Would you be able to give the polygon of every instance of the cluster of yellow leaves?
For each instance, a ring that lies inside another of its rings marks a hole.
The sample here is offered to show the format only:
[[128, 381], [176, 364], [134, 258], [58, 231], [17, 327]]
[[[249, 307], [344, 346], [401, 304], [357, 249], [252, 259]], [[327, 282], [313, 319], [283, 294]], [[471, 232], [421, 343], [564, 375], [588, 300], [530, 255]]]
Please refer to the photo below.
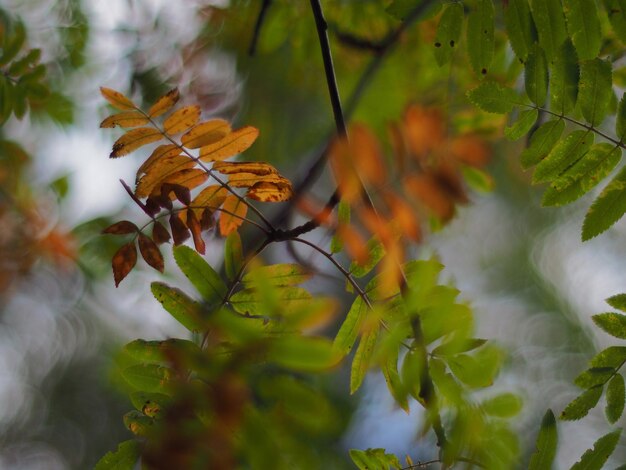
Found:
[[[218, 118], [201, 121], [201, 108], [197, 105], [188, 105], [173, 111], [181, 96], [176, 88], [163, 96], [145, 113], [127, 97], [113, 89], [101, 88], [102, 95], [119, 112], [102, 120], [101, 127], [112, 128], [117, 126], [130, 129], [114, 143], [110, 158], [122, 157], [144, 146], [164, 140], [168, 142], [157, 146], [137, 170], [133, 199], [153, 220], [152, 237], [145, 235], [132, 223], [123, 221], [108, 228], [104, 233], [121, 234], [135, 234], [133, 241], [123, 246], [113, 257], [113, 268], [116, 285], [133, 269], [137, 259], [136, 238], [142, 256], [147, 263], [159, 271], [163, 271], [163, 258], [157, 245], [172, 240], [176, 246], [191, 237], [198, 252], [205, 253], [205, 244], [201, 233], [215, 227], [217, 222], [220, 234], [225, 237], [239, 228], [246, 219], [250, 199], [265, 202], [279, 202], [289, 200], [292, 195], [291, 183], [272, 166], [262, 162], [231, 162], [225, 160], [246, 150], [254, 143], [259, 133], [255, 127], [247, 126], [234, 130], [227, 121]], [[169, 231], [158, 219], [162, 211], [169, 219]], [[211, 179], [214, 183], [205, 186], [192, 196], [192, 192]], [[154, 118], [164, 117], [160, 126]], [[173, 205], [177, 200], [183, 207]], [[245, 193], [239, 194], [238, 189], [244, 189]]]

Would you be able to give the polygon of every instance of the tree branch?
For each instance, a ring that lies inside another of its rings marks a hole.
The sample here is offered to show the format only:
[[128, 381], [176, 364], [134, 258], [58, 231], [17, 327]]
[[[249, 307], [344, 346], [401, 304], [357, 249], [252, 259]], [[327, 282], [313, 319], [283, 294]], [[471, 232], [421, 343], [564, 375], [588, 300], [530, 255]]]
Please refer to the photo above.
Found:
[[256, 52], [256, 48], [260, 37], [260, 33], [268, 10], [273, 0], [263, 0], [255, 25], [252, 38], [250, 44], [248, 52], [249, 56], [254, 56]]

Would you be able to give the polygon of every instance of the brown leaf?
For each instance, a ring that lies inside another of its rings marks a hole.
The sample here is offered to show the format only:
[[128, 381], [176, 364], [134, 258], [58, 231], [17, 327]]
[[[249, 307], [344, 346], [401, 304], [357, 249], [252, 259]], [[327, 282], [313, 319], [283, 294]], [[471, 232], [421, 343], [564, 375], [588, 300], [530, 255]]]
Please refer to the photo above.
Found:
[[181, 137], [181, 141], [184, 146], [190, 149], [200, 148], [201, 147], [218, 142], [231, 131], [230, 125], [227, 121], [220, 119], [215, 119], [201, 123], [194, 127]]
[[404, 236], [416, 242], [421, 242], [422, 236], [420, 224], [418, 216], [415, 210], [402, 198], [390, 192], [384, 194], [384, 198], [390, 210], [392, 219], [392, 224], [395, 224]]
[[180, 245], [191, 236], [190, 235], [188, 229], [184, 222], [182, 221], [177, 213], [173, 213], [170, 217], [169, 221], [172, 233], [173, 240], [175, 245]]
[[110, 158], [117, 158], [128, 154], [144, 145], [160, 140], [162, 136], [159, 130], [147, 127], [132, 129], [122, 136], [114, 143]]
[[166, 228], [159, 221], [155, 221], [153, 225], [152, 236], [153, 240], [158, 244], [169, 242], [170, 238], [170, 235]]
[[148, 170], [148, 168], [152, 165], [157, 161], [163, 158], [171, 157], [177, 155], [181, 154], [181, 149], [177, 145], [169, 144], [163, 144], [165, 145], [160, 145], [155, 149], [147, 160], [141, 165], [137, 171], [136, 177], [136, 181], [138, 181], [139, 177]]
[[261, 176], [251, 173], [236, 173], [229, 175], [228, 185], [232, 187], [244, 187], [248, 188], [259, 182], [265, 182], [279, 184], [289, 184], [289, 181], [283, 177], [277, 174], [273, 174]]
[[137, 258], [137, 249], [133, 241], [122, 246], [114, 255], [112, 261], [112, 265], [114, 276], [115, 286], [118, 287], [121, 281], [126, 277], [136, 264]]
[[103, 234], [111, 234], [120, 235], [133, 233], [139, 231], [138, 227], [133, 223], [129, 221], [124, 220], [111, 225], [102, 231]]
[[149, 197], [146, 201], [145, 206], [144, 206], [146, 211], [151, 217], [157, 214], [161, 211], [162, 204], [160, 202], [158, 198], [154, 197]]
[[212, 210], [207, 208], [207, 209], [202, 210], [202, 213], [200, 221], [201, 225], [201, 229], [204, 231], [211, 229], [214, 225], [213, 212]]
[[194, 244], [196, 251], [202, 254], [206, 254], [205, 253], [206, 246], [201, 234], [202, 229], [199, 221], [195, 214], [194, 210], [188, 208], [187, 213], [187, 224], [191, 232], [193, 238]]
[[434, 108], [426, 108], [416, 105], [412, 105], [406, 111], [404, 117], [404, 129], [407, 145], [412, 154], [419, 159], [423, 158], [430, 152], [436, 149], [442, 145], [445, 137], [445, 124], [440, 111]]
[[424, 205], [442, 221], [448, 221], [454, 214], [455, 209], [452, 201], [440, 186], [437, 179], [432, 175], [427, 173], [416, 175], [410, 175], [405, 178], [403, 182], [405, 191], [415, 198], [416, 202]]
[[173, 155], [157, 160], [149, 166], [145, 174], [139, 180], [136, 186], [135, 195], [141, 198], [146, 197], [156, 191], [160, 193], [160, 183], [165, 182], [168, 177], [183, 170], [192, 168], [197, 164], [194, 160], [184, 155]]
[[246, 150], [252, 145], [259, 135], [259, 130], [251, 126], [247, 126], [236, 130], [228, 134], [218, 141], [212, 144], [201, 147], [200, 152], [200, 160], [205, 161], [218, 161], [233, 156]]
[[491, 151], [485, 141], [485, 140], [475, 135], [464, 135], [455, 138], [450, 145], [450, 152], [455, 159], [460, 162], [476, 167], [481, 167], [485, 165], [489, 162], [491, 155]]
[[141, 113], [137, 111], [127, 111], [111, 115], [103, 120], [100, 125], [100, 128], [113, 128], [117, 126], [124, 128], [130, 128], [144, 125], [148, 123], [149, 119]]
[[162, 255], [156, 243], [151, 239], [147, 236], [140, 232], [138, 239], [138, 243], [141, 254], [146, 263], [155, 269], [160, 272], [164, 272], [164, 260]]
[[124, 110], [131, 109], [136, 109], [136, 107], [132, 101], [121, 93], [112, 89], [104, 87], [100, 87], [101, 94], [112, 106], [118, 109]]
[[362, 186], [360, 179], [355, 167], [355, 163], [352, 157], [352, 152], [349, 144], [345, 138], [337, 137], [330, 145], [328, 153], [329, 162], [333, 171], [342, 199], [349, 203], [356, 202], [360, 197]]
[[225, 200], [223, 204], [219, 222], [220, 234], [224, 237], [237, 230], [239, 226], [241, 226], [247, 213], [248, 207], [242, 200], [233, 195], [229, 195]]
[[161, 187], [161, 196], [165, 199], [170, 200], [170, 194], [173, 192], [175, 196], [179, 201], [185, 205], [189, 205], [191, 201], [191, 197], [189, 188], [180, 185], [168, 183], [164, 183]]
[[186, 131], [195, 125], [196, 125], [199, 120], [201, 113], [201, 108], [197, 105], [192, 105], [181, 108], [173, 113], [164, 121], [163, 126], [165, 132], [171, 135]]
[[288, 200], [293, 196], [293, 193], [291, 185], [288, 180], [284, 179], [285, 182], [277, 183], [262, 181], [254, 184], [247, 192], [246, 197], [263, 202], [280, 202]]
[[153, 106], [149, 109], [148, 114], [151, 117], [157, 117], [165, 113], [171, 109], [179, 100], [180, 96], [178, 89], [174, 88], [164, 95], [159, 98]]
[[272, 165], [262, 162], [231, 162], [222, 161], [214, 163], [212, 169], [223, 174], [250, 173], [260, 176], [274, 174], [278, 174], [278, 171]]

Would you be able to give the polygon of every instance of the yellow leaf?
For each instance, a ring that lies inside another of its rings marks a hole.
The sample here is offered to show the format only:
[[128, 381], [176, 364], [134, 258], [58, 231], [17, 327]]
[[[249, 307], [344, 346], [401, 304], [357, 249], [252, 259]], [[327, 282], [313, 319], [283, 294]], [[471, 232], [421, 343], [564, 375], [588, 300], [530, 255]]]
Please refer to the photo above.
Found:
[[193, 189], [203, 183], [208, 179], [208, 175], [204, 170], [195, 168], [187, 168], [171, 174], [162, 182], [166, 183], [180, 185], [189, 189]]
[[118, 139], [114, 144], [109, 158], [117, 158], [128, 154], [144, 145], [160, 140], [162, 137], [161, 133], [156, 129], [145, 127], [142, 128], [132, 129]]
[[[198, 219], [201, 219], [205, 209], [208, 209], [212, 213], [222, 205], [229, 193], [225, 188], [219, 185], [211, 185], [199, 192], [189, 205], [189, 207], [193, 209]], [[181, 219], [186, 223], [186, 214], [181, 212]]]
[[151, 117], [157, 117], [165, 113], [171, 109], [179, 100], [180, 96], [178, 89], [174, 88], [166, 94], [159, 98], [153, 106], [149, 109], [148, 114]]
[[149, 122], [150, 120], [141, 113], [137, 111], [127, 111], [111, 115], [103, 120], [100, 125], [100, 128], [113, 128], [117, 126], [124, 128], [129, 128], [143, 125]]
[[165, 120], [163, 124], [165, 132], [171, 135], [186, 131], [195, 125], [198, 121], [202, 112], [198, 105], [193, 105], [184, 107], [176, 111]]
[[147, 160], [141, 165], [137, 171], [136, 179], [137, 181], [142, 174], [148, 171], [149, 167], [159, 160], [163, 158], [171, 157], [180, 154], [180, 149], [177, 145], [169, 144], [165, 144], [159, 146], [155, 149]]
[[278, 171], [271, 165], [261, 162], [222, 162], [217, 162], [213, 165], [212, 169], [221, 173], [230, 175], [237, 173], [249, 173], [257, 175], [263, 175], [278, 174]]
[[194, 167], [196, 163], [193, 159], [183, 155], [172, 155], [155, 161], [147, 170], [145, 175], [140, 178], [135, 189], [135, 195], [140, 198], [146, 197], [155, 191], [155, 189], [171, 175], [182, 170]]
[[203, 122], [194, 127], [188, 132], [182, 136], [181, 141], [184, 146], [191, 149], [199, 148], [219, 141], [231, 131], [229, 123], [227, 121], [220, 119], [214, 119], [214, 120]]
[[236, 130], [228, 134], [220, 140], [212, 144], [204, 146], [200, 149], [200, 159], [203, 161], [219, 161], [245, 151], [252, 145], [259, 135], [259, 130], [251, 126], [247, 126]]
[[252, 173], [237, 173], [229, 175], [229, 185], [232, 187], [250, 187], [259, 182], [265, 182], [277, 184], [289, 184], [289, 181], [283, 177], [277, 174], [272, 174], [260, 176]]
[[293, 193], [291, 185], [288, 180], [284, 179], [284, 182], [278, 183], [273, 183], [262, 181], [255, 184], [250, 188], [245, 197], [264, 202], [279, 202], [288, 200], [292, 197]]
[[237, 230], [239, 226], [241, 226], [247, 213], [248, 207], [245, 203], [232, 194], [225, 199], [219, 221], [220, 233], [223, 236], [227, 236], [231, 233]]
[[104, 87], [100, 87], [101, 94], [112, 106], [118, 109], [125, 110], [136, 109], [136, 107], [132, 101], [120, 92]]

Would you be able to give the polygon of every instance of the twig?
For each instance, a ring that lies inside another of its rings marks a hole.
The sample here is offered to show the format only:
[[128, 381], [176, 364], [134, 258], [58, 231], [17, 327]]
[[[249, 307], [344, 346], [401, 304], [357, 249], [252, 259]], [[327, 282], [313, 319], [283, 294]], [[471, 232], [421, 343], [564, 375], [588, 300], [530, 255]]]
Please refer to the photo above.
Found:
[[273, 0], [263, 0], [255, 25], [252, 39], [251, 40], [248, 52], [249, 56], [254, 56], [256, 52], [256, 48], [259, 40], [262, 27], [268, 10]]

